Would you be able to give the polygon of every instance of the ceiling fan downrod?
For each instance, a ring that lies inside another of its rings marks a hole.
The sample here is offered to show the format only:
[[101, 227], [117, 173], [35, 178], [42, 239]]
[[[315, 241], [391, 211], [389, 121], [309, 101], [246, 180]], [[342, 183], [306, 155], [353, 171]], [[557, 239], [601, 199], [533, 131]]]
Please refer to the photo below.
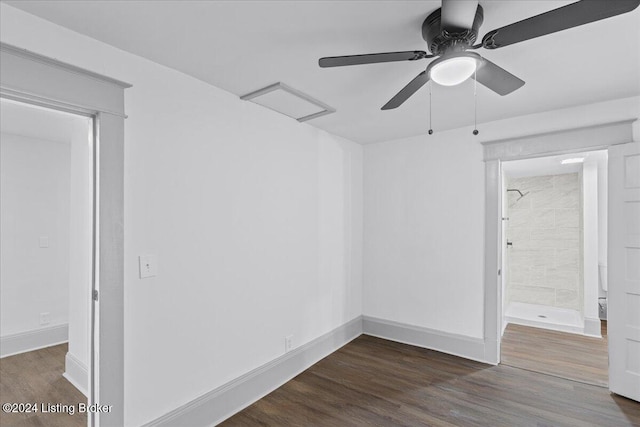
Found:
[[429, 127], [428, 134], [431, 135], [433, 134], [432, 123], [432, 84], [433, 83], [429, 82]]
[[477, 68], [474, 72], [474, 129], [472, 133], [476, 136], [479, 134], [479, 130], [477, 128]]

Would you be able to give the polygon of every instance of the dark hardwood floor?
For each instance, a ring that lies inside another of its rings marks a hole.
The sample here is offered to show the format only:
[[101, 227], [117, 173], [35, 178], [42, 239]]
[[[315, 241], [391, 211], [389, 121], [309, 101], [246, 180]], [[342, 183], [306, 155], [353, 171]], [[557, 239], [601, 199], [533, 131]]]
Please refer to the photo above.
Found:
[[512, 324], [508, 324], [502, 339], [501, 352], [501, 364], [511, 366], [605, 387], [608, 385], [608, 343], [606, 333], [606, 324], [603, 328], [603, 338], [588, 337], [580, 335]]
[[604, 388], [502, 365], [492, 366], [433, 351], [363, 335], [311, 367], [270, 394], [224, 422], [223, 426], [496, 426], [522, 427], [563, 426], [595, 426], [602, 427], [640, 426], [640, 403], [611, 394]]
[[[65, 357], [68, 348], [67, 343], [8, 357], [0, 359], [0, 403], [43, 403], [75, 405], [76, 409], [79, 402], [87, 403], [87, 398], [62, 376], [64, 371]], [[0, 426], [7, 427], [84, 427], [88, 424], [86, 414], [76, 412], [73, 416], [63, 413], [42, 413], [39, 409], [38, 413], [19, 414], [0, 412]]]

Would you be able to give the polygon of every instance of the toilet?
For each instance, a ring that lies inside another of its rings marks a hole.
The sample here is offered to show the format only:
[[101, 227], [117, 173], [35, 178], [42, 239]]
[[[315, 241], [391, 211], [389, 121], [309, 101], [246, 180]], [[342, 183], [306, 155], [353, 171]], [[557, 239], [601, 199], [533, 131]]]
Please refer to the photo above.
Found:
[[607, 320], [607, 297], [600, 297], [598, 301], [599, 309], [599, 318], [602, 320]]

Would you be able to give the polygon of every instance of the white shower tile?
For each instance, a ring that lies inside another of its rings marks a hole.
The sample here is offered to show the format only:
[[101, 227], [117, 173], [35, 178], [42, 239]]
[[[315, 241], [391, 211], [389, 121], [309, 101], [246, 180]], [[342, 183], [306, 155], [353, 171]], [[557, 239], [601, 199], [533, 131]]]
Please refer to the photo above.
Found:
[[530, 240], [530, 236], [531, 232], [529, 228], [525, 228], [507, 227], [507, 239], [510, 241], [519, 243]]
[[531, 209], [513, 209], [509, 214], [508, 229], [527, 227], [530, 225], [531, 217]]
[[533, 211], [529, 216], [530, 218], [528, 225], [532, 228], [550, 228], [554, 227], [555, 221], [555, 214], [554, 209], [541, 209]]
[[574, 309], [579, 311], [581, 306], [578, 291], [573, 290], [560, 289], [556, 291], [556, 297], [555, 306], [560, 307]]
[[555, 210], [555, 227], [572, 228], [576, 228], [580, 227], [580, 217], [581, 217], [579, 209], [572, 209], [563, 208]]
[[542, 249], [538, 241], [527, 239], [513, 239], [509, 238], [508, 240], [512, 242], [512, 246], [509, 247], [508, 251], [517, 248], [517, 250], [521, 250]]
[[507, 276], [507, 280], [511, 283], [516, 284], [525, 285], [529, 284], [529, 280], [531, 267], [527, 266], [519, 265], [513, 265], [508, 269]]
[[577, 228], [557, 228], [557, 239], [562, 240], [572, 240], [579, 241], [581, 236], [581, 229]]
[[572, 190], [562, 189], [563, 190], [554, 189], [555, 194], [553, 208], [579, 208], [581, 201], [581, 196], [580, 192], [576, 190]]
[[530, 195], [532, 209], [543, 209], [554, 208], [555, 201], [559, 196], [553, 188], [549, 190], [541, 192], [535, 192]]
[[547, 281], [546, 275], [538, 275], [534, 276], [531, 276], [530, 279], [529, 283], [527, 285], [531, 287], [540, 288], [549, 288]]
[[558, 187], [558, 186], [566, 188], [570, 188], [578, 190], [581, 185], [579, 175], [578, 173], [572, 173], [570, 174], [561, 174], [552, 176], [552, 180], [554, 187]]
[[562, 188], [569, 189], [574, 191], [578, 191], [581, 189], [581, 185], [580, 181], [579, 174], [575, 173], [570, 174], [566, 174], [556, 175], [552, 176], [552, 182], [554, 187], [558, 188]]
[[511, 288], [510, 297], [510, 301], [519, 302], [524, 302], [543, 305], [555, 305], [555, 290], [551, 288], [538, 288], [526, 286], [515, 286]]
[[530, 236], [531, 240], [580, 240], [580, 229], [574, 228], [550, 228], [544, 229], [532, 229]]
[[558, 176], [532, 177], [509, 180], [508, 187], [530, 193], [518, 201], [519, 194], [510, 192], [508, 196], [508, 211], [509, 221], [506, 228], [507, 238], [514, 244], [507, 251], [508, 268], [506, 293], [510, 300], [525, 303], [567, 307], [574, 309], [579, 309], [578, 301], [582, 293], [582, 284], [581, 263], [582, 249], [580, 244], [582, 231], [581, 216], [581, 180], [577, 173]]
[[555, 240], [557, 237], [557, 232], [555, 228], [540, 228], [532, 230], [530, 235], [532, 240]]
[[554, 288], [559, 289], [577, 290], [578, 286], [579, 272], [576, 270], [578, 269], [570, 270], [555, 268], [548, 268], [546, 276], [547, 276], [547, 285]]
[[534, 193], [531, 196], [531, 205], [532, 209], [568, 208], [578, 208], [580, 201], [580, 193], [575, 191], [570, 190], [553, 188], [553, 189], [544, 192]]
[[538, 286], [546, 287], [546, 274], [547, 266], [532, 266], [529, 273], [529, 277], [531, 285]]
[[542, 249], [519, 249], [515, 247], [509, 250], [509, 261], [515, 265], [542, 266], [553, 265], [553, 256], [548, 250]]
[[536, 177], [525, 177], [521, 178], [513, 179], [509, 181], [509, 188], [516, 188], [523, 192], [533, 192], [547, 190], [553, 188], [553, 176], [540, 176]]
[[519, 199], [520, 195], [518, 193], [514, 193], [510, 192], [508, 198], [508, 208], [511, 210], [518, 210], [527, 209], [527, 210], [531, 208], [531, 203], [530, 199], [526, 198]]
[[561, 249], [556, 249], [555, 267], [559, 269], [570, 269], [577, 272], [580, 266], [580, 250], [577, 248], [563, 248]]
[[539, 239], [541, 240], [531, 240], [535, 248], [555, 249], [572, 248], [576, 248], [580, 242], [576, 240], [569, 240], [553, 239], [545, 240]]

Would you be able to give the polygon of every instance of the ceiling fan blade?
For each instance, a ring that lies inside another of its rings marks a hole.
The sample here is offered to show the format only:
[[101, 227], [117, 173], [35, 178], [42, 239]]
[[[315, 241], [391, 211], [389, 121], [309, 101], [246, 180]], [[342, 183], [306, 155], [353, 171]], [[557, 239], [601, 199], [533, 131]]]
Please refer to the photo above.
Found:
[[401, 90], [389, 101], [380, 109], [384, 110], [395, 109], [401, 105], [410, 97], [430, 80], [429, 73], [425, 70], [418, 75]]
[[410, 61], [417, 60], [429, 57], [425, 51], [404, 51], [402, 52], [374, 53], [374, 54], [355, 55], [331, 57], [324, 57], [319, 60], [319, 66], [323, 68], [332, 67], [355, 65], [378, 63], [402, 61]]
[[572, 28], [632, 11], [640, 5], [640, 0], [608, 0], [604, 1], [588, 0], [582, 0], [512, 24], [491, 31], [484, 36], [482, 43], [486, 49], [495, 49], [556, 32]]
[[478, 5], [478, 0], [442, 0], [441, 17], [441, 28], [450, 32], [466, 30], [471, 29], [473, 25]]
[[481, 84], [502, 96], [506, 95], [518, 89], [523, 86], [525, 82], [494, 63], [482, 57], [481, 63], [476, 72], [475, 79]]

